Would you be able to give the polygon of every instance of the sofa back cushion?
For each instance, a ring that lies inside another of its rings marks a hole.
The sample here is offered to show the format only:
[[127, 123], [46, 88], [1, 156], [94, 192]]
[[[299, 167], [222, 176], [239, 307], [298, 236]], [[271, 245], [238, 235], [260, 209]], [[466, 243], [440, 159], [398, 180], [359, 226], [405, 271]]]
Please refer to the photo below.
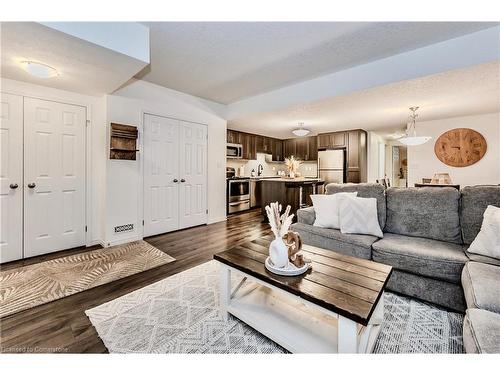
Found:
[[461, 223], [461, 227], [464, 243], [468, 245], [472, 243], [472, 242], [480, 231], [484, 212], [489, 204], [500, 208], [500, 186], [496, 185], [480, 185], [476, 186], [464, 187], [461, 192], [462, 193], [460, 214]]
[[460, 193], [457, 189], [450, 187], [425, 187], [423, 188], [390, 188], [386, 190], [387, 206], [387, 220], [385, 231], [392, 233], [403, 235], [426, 238], [455, 243], [462, 244], [459, 215]]
[[358, 192], [357, 196], [363, 198], [377, 198], [377, 212], [379, 224], [382, 231], [386, 223], [386, 199], [384, 193], [384, 188], [382, 185], [373, 183], [358, 183], [360, 184], [349, 183], [343, 184], [331, 183], [326, 186], [326, 194], [333, 194], [343, 192]]

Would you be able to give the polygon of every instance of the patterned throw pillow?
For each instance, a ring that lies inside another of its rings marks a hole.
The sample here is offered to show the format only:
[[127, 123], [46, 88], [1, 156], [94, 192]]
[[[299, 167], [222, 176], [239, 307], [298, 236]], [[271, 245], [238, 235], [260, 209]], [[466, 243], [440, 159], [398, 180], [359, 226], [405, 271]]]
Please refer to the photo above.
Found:
[[347, 193], [349, 192], [342, 192], [344, 193], [328, 194], [310, 195], [311, 199], [312, 200], [316, 218], [313, 225], [318, 227], [340, 229], [339, 218], [339, 206], [340, 200], [342, 196], [357, 196], [357, 192]]
[[483, 215], [483, 220], [480, 231], [468, 249], [468, 252], [474, 253], [494, 258], [500, 259], [500, 208], [490, 205], [488, 205]]
[[365, 198], [346, 196], [342, 196], [339, 207], [340, 227], [340, 231], [343, 233], [358, 234], [364, 234], [376, 236], [382, 238], [383, 234], [379, 224], [377, 213], [377, 202], [376, 198]]

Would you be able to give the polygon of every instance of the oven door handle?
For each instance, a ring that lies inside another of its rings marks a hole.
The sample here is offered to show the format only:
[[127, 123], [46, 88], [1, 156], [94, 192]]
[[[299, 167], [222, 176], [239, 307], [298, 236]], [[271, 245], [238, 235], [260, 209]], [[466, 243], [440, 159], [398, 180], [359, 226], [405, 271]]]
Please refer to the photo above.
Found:
[[233, 202], [229, 203], [229, 206], [236, 206], [244, 204], [248, 204], [249, 202], [250, 201], [247, 200], [243, 201]]

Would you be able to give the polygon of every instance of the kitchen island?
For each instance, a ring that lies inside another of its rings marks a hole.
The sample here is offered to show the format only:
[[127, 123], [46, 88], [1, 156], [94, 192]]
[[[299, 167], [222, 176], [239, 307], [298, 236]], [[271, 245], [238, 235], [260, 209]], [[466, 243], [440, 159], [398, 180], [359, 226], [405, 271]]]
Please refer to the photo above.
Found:
[[265, 220], [267, 220], [265, 209], [265, 206], [272, 202], [278, 202], [282, 205], [284, 209], [287, 205], [291, 205], [291, 213], [295, 213], [294, 222], [296, 219], [296, 212], [299, 208], [312, 205], [309, 195], [317, 193], [317, 187], [324, 184], [324, 180], [317, 178], [302, 178], [266, 178], [261, 181], [261, 210]]

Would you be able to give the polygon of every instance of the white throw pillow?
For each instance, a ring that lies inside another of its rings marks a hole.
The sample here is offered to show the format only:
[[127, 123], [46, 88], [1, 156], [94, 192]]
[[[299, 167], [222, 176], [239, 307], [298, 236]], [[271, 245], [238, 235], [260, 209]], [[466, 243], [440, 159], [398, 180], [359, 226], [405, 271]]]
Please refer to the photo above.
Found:
[[479, 254], [494, 258], [500, 259], [500, 208], [490, 205], [488, 205], [483, 215], [483, 220], [480, 231], [468, 249], [468, 252]]
[[345, 196], [341, 198], [339, 206], [340, 224], [340, 230], [342, 233], [359, 234], [364, 234], [376, 236], [382, 238], [383, 234], [379, 224], [377, 212], [377, 202], [376, 198], [365, 198]]
[[342, 196], [351, 196], [356, 197], [358, 192], [341, 192], [343, 193], [329, 194], [310, 195], [313, 205], [316, 217], [313, 225], [318, 227], [340, 229], [339, 218], [339, 203]]

